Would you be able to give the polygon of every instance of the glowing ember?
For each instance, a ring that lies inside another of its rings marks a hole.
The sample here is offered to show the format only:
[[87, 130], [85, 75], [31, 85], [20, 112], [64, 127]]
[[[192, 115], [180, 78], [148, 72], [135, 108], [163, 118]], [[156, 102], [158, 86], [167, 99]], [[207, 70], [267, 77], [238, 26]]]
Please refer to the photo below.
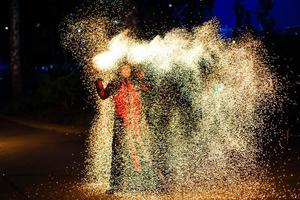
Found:
[[[145, 187], [152, 191], [159, 191], [163, 188], [175, 194], [198, 199], [216, 198], [220, 199], [237, 198], [249, 199], [254, 197], [263, 198], [274, 195], [274, 187], [266, 176], [264, 168], [265, 163], [258, 163], [258, 158], [261, 154], [260, 140], [269, 134], [264, 123], [265, 115], [265, 110], [274, 110], [279, 106], [279, 102], [275, 100], [279, 85], [275, 77], [266, 65], [265, 56], [261, 43], [250, 36], [246, 36], [234, 41], [226, 41], [217, 34], [218, 26], [216, 22], [212, 21], [195, 28], [191, 33], [181, 29], [175, 29], [162, 36], [157, 36], [151, 41], [134, 40], [126, 30], [109, 39], [105, 32], [105, 21], [91, 19], [71, 24], [70, 27], [85, 27], [90, 31], [79, 37], [87, 43], [88, 52], [77, 48], [73, 52], [77, 58], [81, 58], [89, 65], [85, 69], [86, 77], [92, 96], [97, 102], [96, 108], [98, 113], [95, 117], [90, 131], [86, 178], [87, 186], [92, 191], [104, 191], [108, 189], [111, 169], [112, 139], [114, 121], [114, 108], [112, 98], [100, 100], [92, 83], [97, 78], [102, 78], [105, 86], [117, 77], [117, 69], [120, 62], [126, 59], [143, 69], [145, 73], [145, 79], [150, 87], [149, 91], [142, 96], [143, 111], [140, 124], [141, 135], [152, 162], [151, 166], [143, 165], [141, 172], [132, 172], [130, 160], [125, 162], [126, 170], [122, 175], [123, 191], [119, 194], [125, 198], [129, 196], [139, 198], [139, 194], [129, 193], [133, 191], [145, 191]], [[71, 41], [79, 39], [75, 31], [66, 35], [65, 46], [70, 47]], [[172, 194], [164, 196], [171, 199]]]

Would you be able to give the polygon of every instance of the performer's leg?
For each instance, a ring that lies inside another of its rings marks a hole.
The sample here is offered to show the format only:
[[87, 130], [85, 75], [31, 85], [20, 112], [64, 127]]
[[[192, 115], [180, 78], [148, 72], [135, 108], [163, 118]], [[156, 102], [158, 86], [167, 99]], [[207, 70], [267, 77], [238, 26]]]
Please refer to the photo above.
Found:
[[141, 171], [141, 164], [137, 154], [137, 152], [134, 142], [132, 135], [130, 138], [129, 136], [129, 143], [131, 155], [132, 160], [135, 172], [136, 171]]
[[122, 156], [122, 148], [124, 148], [122, 144], [122, 140], [124, 140], [124, 132], [122, 122], [122, 120], [116, 117], [115, 120], [113, 131], [112, 151], [111, 173], [110, 180], [110, 186], [112, 190], [117, 191], [121, 190], [122, 188], [122, 173], [124, 169], [124, 162]]
[[150, 166], [152, 162], [151, 161], [143, 141], [141, 135], [140, 136], [139, 124], [139, 120], [138, 118], [134, 120], [134, 134], [141, 149], [143, 155], [146, 161]]

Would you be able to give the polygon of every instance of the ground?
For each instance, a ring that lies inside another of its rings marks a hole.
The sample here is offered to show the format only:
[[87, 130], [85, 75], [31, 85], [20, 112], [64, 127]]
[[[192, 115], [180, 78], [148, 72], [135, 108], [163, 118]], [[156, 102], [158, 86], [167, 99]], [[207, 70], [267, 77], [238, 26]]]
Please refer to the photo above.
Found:
[[[21, 199], [26, 196], [30, 199], [38, 199], [39, 194], [37, 189], [36, 191], [33, 190], [38, 188], [45, 189], [42, 185], [48, 185], [44, 187], [50, 187], [57, 182], [64, 182], [80, 180], [82, 177], [83, 164], [84, 158], [84, 136], [78, 134], [58, 132], [34, 128], [18, 124], [1, 118], [0, 127], [0, 159], [1, 173], [2, 177], [0, 179], [0, 199]], [[34, 194], [30, 193], [34, 191]]]
[[[87, 136], [86, 132], [80, 133], [77, 131], [68, 131], [67, 127], [63, 128], [51, 127], [53, 125], [48, 125], [48, 129], [44, 129], [45, 124], [31, 123], [25, 120], [16, 120], [0, 117], [0, 179], [0, 200], [18, 200], [23, 199], [50, 200], [58, 199], [62, 200], [77, 199], [79, 200], [84, 199], [117, 199], [118, 195], [106, 195], [102, 193], [98, 193], [90, 194], [82, 188], [84, 173], [84, 157], [86, 156], [85, 143]], [[299, 171], [299, 151], [292, 148], [299, 143], [296, 143], [291, 146], [293, 152], [289, 149], [280, 156], [276, 158], [274, 164], [279, 171], [273, 170], [277, 180], [281, 180], [284, 185], [298, 189], [300, 176]], [[174, 199], [174, 197], [167, 194], [161, 195], [152, 194], [150, 195], [145, 195], [151, 199]], [[286, 198], [281, 199], [290, 199], [292, 190], [288, 190]], [[180, 194], [176, 194], [176, 199], [186, 199]], [[144, 199], [145, 196], [136, 196], [136, 199]], [[292, 155], [291, 159], [288, 155]]]

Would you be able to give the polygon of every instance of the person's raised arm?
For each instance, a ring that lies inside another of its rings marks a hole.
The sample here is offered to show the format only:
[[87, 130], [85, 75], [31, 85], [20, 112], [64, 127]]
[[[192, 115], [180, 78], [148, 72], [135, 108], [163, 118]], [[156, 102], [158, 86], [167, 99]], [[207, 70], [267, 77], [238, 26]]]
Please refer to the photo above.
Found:
[[103, 99], [103, 100], [109, 97], [112, 93], [113, 88], [112, 87], [112, 83], [109, 83], [106, 88], [104, 88], [103, 83], [101, 79], [99, 79], [95, 81], [95, 85], [97, 89], [97, 91], [101, 99]]

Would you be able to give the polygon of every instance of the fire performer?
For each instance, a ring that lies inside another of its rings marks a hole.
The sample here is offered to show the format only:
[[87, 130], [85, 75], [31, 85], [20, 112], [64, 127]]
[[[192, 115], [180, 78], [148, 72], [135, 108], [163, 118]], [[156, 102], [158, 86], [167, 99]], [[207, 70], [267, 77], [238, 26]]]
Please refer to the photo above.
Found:
[[140, 120], [142, 109], [142, 103], [140, 95], [141, 91], [146, 92], [148, 88], [144, 81], [144, 71], [140, 69], [133, 73], [133, 65], [127, 61], [120, 64], [119, 73], [116, 79], [112, 81], [104, 88], [101, 78], [95, 82], [100, 99], [105, 99], [111, 96], [113, 97], [114, 104], [115, 118], [113, 131], [112, 150], [111, 177], [110, 175], [110, 189], [106, 192], [111, 193], [122, 191], [124, 187], [124, 175], [129, 166], [125, 166], [126, 153], [129, 152], [131, 167], [129, 167], [131, 169], [136, 173], [141, 173], [143, 169], [142, 160], [151, 165], [151, 162], [145, 147], [140, 129]]

